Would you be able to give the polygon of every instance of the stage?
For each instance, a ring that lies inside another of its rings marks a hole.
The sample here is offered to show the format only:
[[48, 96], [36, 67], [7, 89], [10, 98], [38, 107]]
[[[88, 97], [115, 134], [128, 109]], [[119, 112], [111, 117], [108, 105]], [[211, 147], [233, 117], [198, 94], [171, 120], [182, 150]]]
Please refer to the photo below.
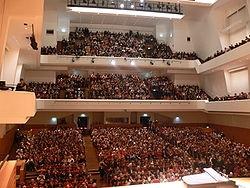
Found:
[[[174, 182], [160, 183], [150, 184], [134, 185], [126, 186], [122, 186], [118, 188], [187, 188], [187, 187], [184, 182], [180, 181], [176, 181]], [[235, 181], [237, 186], [240, 188], [250, 188], [250, 178], [232, 178], [229, 180], [231, 180]], [[202, 186], [199, 187], [202, 188]]]

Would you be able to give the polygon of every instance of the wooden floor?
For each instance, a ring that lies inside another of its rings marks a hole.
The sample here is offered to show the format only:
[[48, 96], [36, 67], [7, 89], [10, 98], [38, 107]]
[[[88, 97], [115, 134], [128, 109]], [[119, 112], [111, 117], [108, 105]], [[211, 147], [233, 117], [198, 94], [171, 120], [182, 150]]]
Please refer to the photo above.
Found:
[[98, 187], [108, 187], [109, 185], [103, 181], [101, 179], [98, 172], [99, 167], [99, 163], [98, 161], [96, 152], [91, 140], [91, 137], [89, 136], [85, 136], [87, 137], [84, 137], [85, 142], [86, 162], [87, 160], [86, 165], [88, 171], [92, 176], [94, 178], [98, 181], [97, 182]]

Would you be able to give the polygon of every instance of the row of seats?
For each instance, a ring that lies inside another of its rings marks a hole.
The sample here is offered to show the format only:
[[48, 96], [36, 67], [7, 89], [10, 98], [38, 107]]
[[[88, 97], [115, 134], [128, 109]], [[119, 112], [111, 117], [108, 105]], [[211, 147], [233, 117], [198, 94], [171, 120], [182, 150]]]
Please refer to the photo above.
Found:
[[166, 182], [180, 180], [181, 177], [187, 175], [201, 173], [204, 167], [212, 167], [217, 170], [226, 174], [230, 177], [246, 177], [250, 175], [249, 161], [250, 153], [250, 148], [238, 143], [236, 143], [224, 137], [224, 135], [213, 131], [207, 133], [201, 129], [169, 127], [158, 128], [153, 127], [149, 128], [133, 128], [129, 129], [121, 128], [110, 128], [94, 129], [92, 132], [92, 140], [97, 150], [100, 162], [100, 170], [101, 176], [113, 186], [118, 186], [138, 184]]
[[198, 57], [195, 52], [191, 53], [183, 52], [172, 52], [171, 48], [167, 45], [162, 43], [158, 43], [156, 39], [153, 35], [143, 34], [142, 33], [129, 31], [128, 33], [118, 33], [107, 31], [101, 32], [103, 31], [91, 31], [87, 28], [76, 28], [75, 32], [70, 32], [68, 40], [63, 39], [62, 41], [58, 41], [57, 47], [45, 46], [41, 48], [41, 54], [44, 55], [73, 55], [78, 57], [83, 56], [92, 56], [125, 57], [148, 58], [177, 59], [184, 60], [194, 60], [199, 59], [203, 63], [215, 58], [240, 46], [250, 41], [250, 35], [245, 37], [243, 40], [233, 45], [233, 44], [223, 50], [218, 50], [212, 55], [203, 60]]
[[33, 82], [29, 83], [27, 90], [30, 91], [35, 92], [37, 98], [48, 99], [66, 98], [67, 99], [113, 99], [157, 99], [180, 100], [204, 100], [209, 99], [209, 96], [201, 89], [197, 86], [191, 85], [176, 85], [172, 82], [165, 76], [157, 76], [143, 79], [139, 76], [135, 75], [107, 74], [92, 74], [86, 77], [78, 75], [63, 74], [57, 76], [56, 83], [43, 83]]
[[26, 160], [26, 171], [34, 171], [38, 172], [37, 178], [34, 178], [25, 182], [21, 182], [20, 185], [22, 188], [45, 187], [65, 187], [69, 188], [78, 187], [96, 187], [96, 180], [91, 177], [88, 173], [86, 169], [86, 161], [84, 141], [81, 130], [79, 129], [58, 129], [54, 130], [41, 130], [37, 132], [33, 131], [18, 131], [17, 136], [17, 145], [16, 157], [17, 159]]
[[152, 35], [129, 31], [128, 33], [117, 33], [106, 31], [103, 32], [99, 31], [95, 32], [91, 31], [87, 28], [76, 28], [75, 32], [71, 32], [68, 40], [58, 41], [57, 48], [49, 46], [45, 47], [42, 47], [41, 52], [42, 55], [51, 55], [55, 54], [62, 55], [87, 56], [108, 56], [121, 57], [152, 58], [175, 59], [194, 60], [198, 58], [195, 53], [179, 52], [173, 53], [171, 49], [168, 45], [162, 43], [158, 43], [155, 37]]

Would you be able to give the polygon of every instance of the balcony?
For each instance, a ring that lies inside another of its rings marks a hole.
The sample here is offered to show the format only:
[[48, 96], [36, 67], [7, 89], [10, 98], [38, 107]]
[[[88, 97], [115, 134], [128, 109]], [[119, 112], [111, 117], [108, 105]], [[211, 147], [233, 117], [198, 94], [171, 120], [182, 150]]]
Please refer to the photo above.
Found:
[[27, 122], [29, 118], [34, 116], [36, 112], [36, 109], [35, 94], [31, 92], [24, 92], [18, 91], [20, 92], [8, 91], [0, 91], [0, 109], [1, 107], [0, 114], [0, 124], [23, 124]]
[[87, 56], [83, 56], [76, 58], [75, 56], [59, 55], [41, 55], [40, 60], [40, 65], [45, 66], [81, 66], [81, 68], [105, 67], [111, 67], [136, 68], [134, 67], [141, 68], [151, 68], [149, 69], [156, 68], [161, 69], [165, 68], [178, 69], [197, 69], [197, 68], [200, 64], [199, 60], [185, 60], [165, 59], [143, 58], [135, 58], [115, 57]]
[[145, 111], [145, 110], [158, 112], [163, 111], [197, 111], [212, 112], [241, 113], [250, 113], [250, 100], [231, 101], [209, 102], [205, 100], [110, 100], [88, 99], [37, 99], [36, 101], [37, 111], [71, 111], [80, 112], [85, 111], [94, 112], [113, 111], [111, 112], [120, 111], [126, 112], [137, 111]]

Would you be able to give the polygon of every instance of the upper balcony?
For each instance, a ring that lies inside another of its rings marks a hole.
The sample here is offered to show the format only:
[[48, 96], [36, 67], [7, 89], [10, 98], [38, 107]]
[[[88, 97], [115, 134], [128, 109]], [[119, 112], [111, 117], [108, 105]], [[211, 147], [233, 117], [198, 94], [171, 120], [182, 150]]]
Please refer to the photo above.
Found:
[[215, 70], [227, 68], [225, 69], [231, 69], [246, 65], [247, 64], [250, 57], [250, 51], [249, 53], [250, 46], [250, 42], [247, 43], [243, 44], [243, 45], [236, 48], [223, 54], [204, 63], [199, 65], [197, 71], [197, 73], [203, 73], [209, 71]]

